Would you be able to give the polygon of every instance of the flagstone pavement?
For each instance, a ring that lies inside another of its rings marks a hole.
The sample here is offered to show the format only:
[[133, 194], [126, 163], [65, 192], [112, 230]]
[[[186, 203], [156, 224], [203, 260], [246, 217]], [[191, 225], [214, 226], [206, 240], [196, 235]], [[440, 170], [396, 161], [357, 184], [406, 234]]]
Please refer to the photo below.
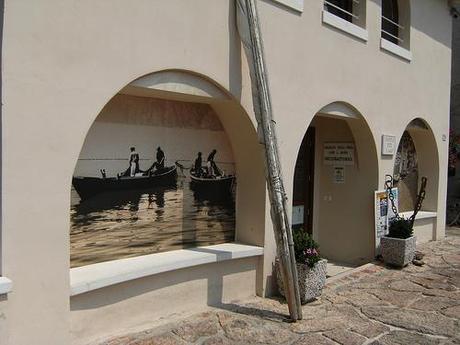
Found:
[[200, 314], [141, 332], [111, 339], [98, 344], [103, 345], [181, 345], [189, 344], [200, 345], [254, 344], [321, 345], [342, 344], [346, 345], [359, 344], [385, 345], [396, 344], [447, 345], [460, 344], [460, 228], [450, 228], [445, 240], [419, 245], [417, 249], [426, 254], [424, 260], [426, 264], [421, 267], [410, 265], [401, 270], [392, 269], [378, 265], [368, 265], [365, 269], [329, 283], [326, 287], [321, 298], [303, 307], [303, 320], [295, 323], [286, 322], [287, 306], [282, 300], [257, 298], [253, 300], [221, 306]]

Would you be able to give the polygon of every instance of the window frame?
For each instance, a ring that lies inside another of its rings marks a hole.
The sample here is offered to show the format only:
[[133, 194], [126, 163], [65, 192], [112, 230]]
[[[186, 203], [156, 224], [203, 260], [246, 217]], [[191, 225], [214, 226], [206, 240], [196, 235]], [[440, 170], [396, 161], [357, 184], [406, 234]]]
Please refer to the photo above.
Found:
[[[367, 0], [323, 0], [322, 22], [342, 31], [363, 41], [368, 42], [368, 32], [366, 29], [366, 12]], [[340, 3], [348, 7], [349, 10], [352, 5], [352, 12], [349, 12], [345, 9], [340, 10]], [[339, 14], [343, 12], [343, 16]], [[345, 15], [349, 13], [349, 17]], [[336, 9], [331, 11], [331, 8]]]
[[[410, 10], [410, 2], [407, 0], [382, 0], [381, 5], [381, 25], [380, 29], [381, 37], [381, 43], [380, 45], [381, 49], [399, 57], [409, 62], [412, 60], [412, 54], [410, 50], [410, 35], [411, 31], [410, 20], [411, 15]], [[388, 14], [388, 11], [393, 11], [393, 13]], [[387, 17], [391, 15], [391, 19]], [[394, 29], [387, 29], [392, 27]]]

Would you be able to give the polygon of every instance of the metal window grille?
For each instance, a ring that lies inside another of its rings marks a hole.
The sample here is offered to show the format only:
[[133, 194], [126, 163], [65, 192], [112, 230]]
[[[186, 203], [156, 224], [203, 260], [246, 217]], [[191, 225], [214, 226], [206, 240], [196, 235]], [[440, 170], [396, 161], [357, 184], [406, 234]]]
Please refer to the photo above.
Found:
[[[403, 43], [404, 41], [401, 37], [402, 30], [405, 30], [404, 26], [401, 25], [382, 15], [382, 28], [381, 30], [383, 38], [386, 34], [398, 42]], [[389, 30], [385, 30], [383, 24], [384, 20], [387, 24], [387, 27], [390, 27], [394, 33], [390, 33]], [[397, 33], [397, 35], [394, 34]]]
[[381, 37], [393, 43], [398, 45], [403, 43], [403, 38], [404, 27], [400, 23], [400, 17], [399, 10], [400, 0], [382, 0], [381, 5]]
[[[351, 9], [350, 6], [346, 6], [346, 2], [340, 2], [332, 3], [331, 1], [325, 0], [324, 3], [324, 8], [325, 10], [334, 14], [337, 14], [344, 19], [351, 21], [352, 18], [359, 20], [359, 16], [353, 13], [352, 7]], [[351, 4], [352, 3], [359, 5], [360, 1], [358, 0], [351, 0]], [[331, 11], [331, 9], [333, 9], [336, 11]]]

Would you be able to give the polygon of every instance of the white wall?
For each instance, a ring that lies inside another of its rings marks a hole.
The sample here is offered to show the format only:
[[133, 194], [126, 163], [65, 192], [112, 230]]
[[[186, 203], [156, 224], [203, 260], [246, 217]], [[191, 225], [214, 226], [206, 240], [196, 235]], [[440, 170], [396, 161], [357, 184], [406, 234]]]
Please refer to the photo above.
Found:
[[[243, 108], [235, 118], [229, 115], [227, 125], [221, 120], [231, 141], [237, 167], [249, 175], [244, 196], [239, 190], [240, 237], [265, 242], [265, 256], [258, 272], [258, 292], [263, 293], [268, 284], [275, 248], [263, 185], [263, 167], [257, 142], [246, 59], [241, 57], [241, 48], [235, 28], [233, 1], [198, 0], [138, 1], [74, 1], [50, 0], [42, 2], [8, 0], [5, 5], [3, 41], [3, 123], [2, 134], [3, 166], [2, 273], [14, 281], [14, 291], [0, 307], [5, 310], [10, 344], [70, 344], [70, 319], [69, 284], [69, 195], [72, 175], [86, 135], [96, 117], [111, 98], [130, 82], [146, 74], [167, 69], [179, 69], [204, 75], [228, 91]], [[380, 0], [368, 0], [366, 22], [369, 38], [366, 43], [321, 23], [322, 0], [309, 1], [303, 14], [284, 10], [268, 1], [258, 1], [285, 182], [290, 197], [295, 162], [302, 138], [313, 117], [322, 107], [335, 101], [344, 101], [357, 108], [366, 119], [379, 154], [381, 135], [401, 133], [412, 118], [423, 117], [431, 127], [439, 155], [437, 203], [438, 214], [445, 214], [447, 143], [441, 137], [448, 134], [451, 22], [446, 2], [439, 0], [419, 0], [411, 2], [411, 51], [414, 59], [409, 63], [380, 49]], [[393, 171], [393, 160], [379, 156], [378, 183], [382, 187], [385, 174]], [[436, 238], [444, 235], [444, 217], [437, 217]], [[251, 137], [250, 148], [245, 150], [245, 144], [234, 142]], [[117, 324], [121, 329], [127, 325], [121, 314]], [[48, 169], [58, 163], [59, 169]], [[133, 306], [132, 313], [141, 310]], [[110, 290], [108, 297], [117, 293]]]

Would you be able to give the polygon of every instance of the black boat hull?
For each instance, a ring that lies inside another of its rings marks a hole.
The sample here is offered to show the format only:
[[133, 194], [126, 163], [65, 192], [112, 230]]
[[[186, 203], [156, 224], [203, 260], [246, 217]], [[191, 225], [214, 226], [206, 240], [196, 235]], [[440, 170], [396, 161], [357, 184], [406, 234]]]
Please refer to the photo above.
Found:
[[73, 186], [80, 197], [83, 200], [90, 198], [95, 195], [111, 191], [134, 190], [159, 186], [168, 186], [176, 183], [177, 173], [175, 165], [170, 167], [166, 167], [161, 171], [150, 176], [129, 177], [113, 178], [78, 177], [73, 177], [72, 182]]
[[193, 191], [202, 193], [206, 195], [212, 195], [216, 197], [223, 196], [227, 195], [232, 193], [235, 180], [235, 176], [228, 176], [217, 178], [205, 178], [197, 177], [190, 173], [191, 182], [190, 183], [191, 188]]

